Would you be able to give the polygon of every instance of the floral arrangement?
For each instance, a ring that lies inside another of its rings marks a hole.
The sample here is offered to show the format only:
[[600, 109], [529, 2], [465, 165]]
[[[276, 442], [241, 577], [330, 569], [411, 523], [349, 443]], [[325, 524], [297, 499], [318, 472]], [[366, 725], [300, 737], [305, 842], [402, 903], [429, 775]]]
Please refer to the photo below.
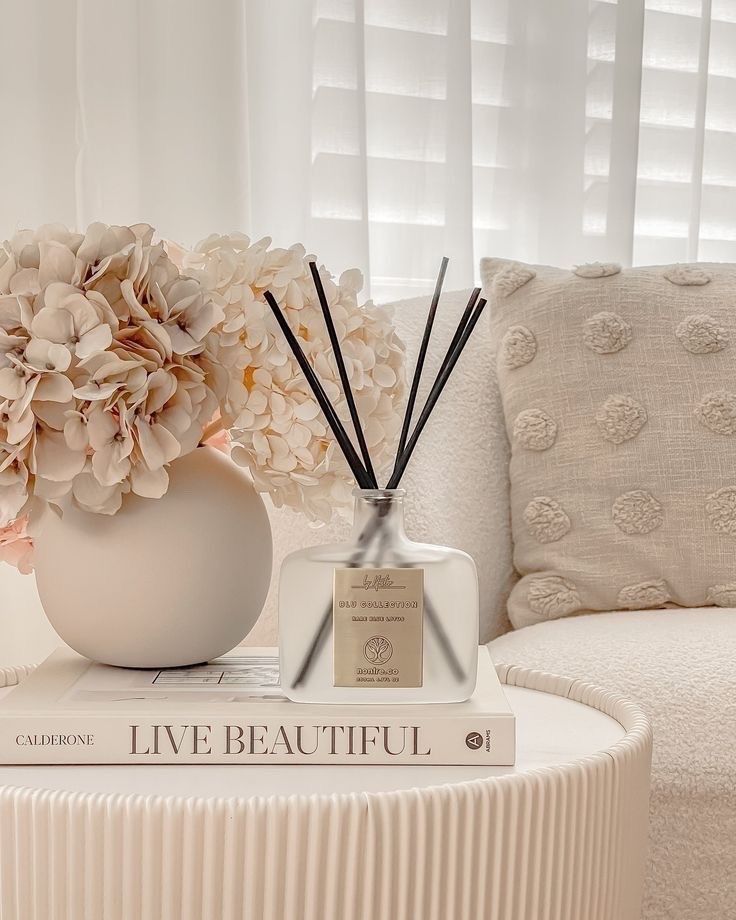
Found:
[[[299, 244], [288, 249], [271, 248], [269, 238], [253, 243], [243, 235], [211, 236], [190, 251], [154, 238], [154, 230], [145, 224], [124, 227], [95, 223], [82, 235], [55, 224], [18, 233], [0, 249], [0, 557], [29, 572], [33, 544], [27, 528], [42, 505], [71, 500], [90, 513], [115, 514], [127, 493], [158, 499], [168, 490], [168, 465], [205, 442], [227, 434], [233, 459], [249, 469], [257, 489], [270, 495], [276, 505], [303, 511], [311, 521], [327, 521], [335, 509], [349, 504], [353, 474], [331, 436], [325, 419], [262, 295], [267, 289], [275, 296], [343, 421], [349, 417], [305, 250]], [[377, 467], [389, 463], [401, 423], [398, 408], [405, 392], [405, 353], [386, 310], [357, 300], [363, 281], [357, 269], [343, 273], [337, 282], [322, 268], [320, 272], [363, 423], [365, 437]]]

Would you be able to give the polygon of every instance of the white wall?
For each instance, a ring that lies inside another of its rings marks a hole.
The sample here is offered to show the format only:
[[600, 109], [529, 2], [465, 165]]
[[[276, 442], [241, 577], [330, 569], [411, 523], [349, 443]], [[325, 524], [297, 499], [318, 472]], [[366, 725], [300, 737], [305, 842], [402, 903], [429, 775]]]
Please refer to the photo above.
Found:
[[10, 566], [0, 562], [0, 667], [12, 665], [37, 663], [49, 654], [59, 643], [59, 639], [44, 616], [37, 593], [34, 576], [22, 576]]

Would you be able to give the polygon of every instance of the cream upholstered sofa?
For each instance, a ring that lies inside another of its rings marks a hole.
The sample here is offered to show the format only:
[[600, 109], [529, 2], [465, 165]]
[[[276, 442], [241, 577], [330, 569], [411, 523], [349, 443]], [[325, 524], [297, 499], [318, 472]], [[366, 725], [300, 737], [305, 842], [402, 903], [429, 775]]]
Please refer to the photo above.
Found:
[[[650, 853], [643, 920], [732, 920], [736, 912], [736, 610], [719, 607], [611, 612], [569, 617], [511, 630], [506, 615], [506, 598], [515, 579], [509, 513], [509, 452], [487, 323], [459, 367], [459, 378], [446, 395], [441, 417], [434, 420], [433, 440], [412, 470], [411, 488], [420, 493], [441, 486], [441, 503], [424, 511], [436, 514], [419, 525], [432, 539], [460, 542], [475, 556], [482, 582], [482, 640], [489, 640], [493, 659], [576, 677], [622, 693], [641, 703], [653, 720], [655, 741], [652, 784]], [[420, 299], [398, 304], [397, 319], [410, 343], [417, 319], [426, 313], [427, 302]], [[446, 326], [461, 309], [469, 292], [458, 292], [443, 299]]]
[[[494, 371], [488, 324], [481, 323], [432, 419], [406, 477], [409, 529], [416, 538], [455, 546], [471, 553], [477, 561], [482, 595], [481, 636], [496, 660], [578, 677], [622, 693], [643, 705], [654, 721], [655, 739], [651, 809], [651, 843], [644, 920], [729, 920], [736, 917], [736, 669], [736, 610], [710, 607], [601, 613], [554, 620], [510, 631], [505, 603], [515, 580], [509, 515], [508, 446]], [[42, 618], [32, 579], [20, 577], [7, 567], [0, 567], [0, 666], [40, 660], [58, 641]], [[347, 523], [339, 521], [316, 533], [291, 513], [271, 511], [277, 573], [279, 560], [291, 550], [346, 534]], [[396, 303], [395, 321], [414, 356], [429, 304], [426, 297]], [[447, 342], [470, 292], [446, 293], [438, 315], [431, 361], [436, 366], [442, 342]], [[262, 617], [247, 642], [272, 645], [276, 640], [276, 597], [273, 589]]]

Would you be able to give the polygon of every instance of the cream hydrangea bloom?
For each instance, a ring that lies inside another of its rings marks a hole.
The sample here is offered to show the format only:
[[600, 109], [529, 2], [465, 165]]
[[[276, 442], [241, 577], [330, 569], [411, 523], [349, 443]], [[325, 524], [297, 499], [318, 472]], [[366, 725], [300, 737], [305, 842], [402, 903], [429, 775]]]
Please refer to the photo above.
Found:
[[[156, 499], [168, 490], [168, 466], [220, 430], [229, 428], [233, 456], [250, 470], [258, 489], [271, 495], [276, 504], [303, 510], [311, 520], [327, 520], [334, 510], [348, 504], [352, 487], [351, 474], [262, 295], [269, 289], [280, 302], [349, 431], [349, 414], [303, 246], [273, 249], [268, 238], [252, 243], [242, 235], [208, 237], [191, 252], [155, 239], [153, 229], [145, 224], [123, 227], [95, 223], [82, 235], [55, 224], [20, 232], [0, 247], [0, 535], [4, 532], [9, 557], [27, 567], [31, 544], [24, 527], [40, 504], [70, 501], [93, 513], [115, 514], [128, 493]], [[404, 352], [387, 312], [357, 299], [363, 281], [358, 271], [345, 272], [337, 282], [321, 271], [367, 438], [377, 470], [389, 463], [400, 423], [397, 406], [404, 393]]]
[[[302, 510], [313, 521], [328, 521], [334, 511], [348, 507], [353, 487], [353, 478], [303, 375], [267, 305], [263, 302], [263, 291], [270, 290], [278, 300], [348, 432], [352, 432], [348, 408], [309, 267], [311, 258], [299, 244], [288, 249], [270, 249], [270, 239], [250, 244], [246, 236], [211, 236], [185, 255], [183, 266], [216, 293], [225, 314], [225, 345], [242, 374], [247, 396], [240, 411], [232, 417], [232, 457], [248, 468], [258, 489], [269, 494], [276, 505]], [[345, 271], [336, 282], [323, 268], [320, 273], [331, 310], [366, 439], [376, 470], [384, 470], [392, 460], [401, 422], [398, 407], [405, 390], [405, 348], [396, 335], [388, 312], [370, 302], [359, 304], [358, 295], [363, 283], [359, 270]]]
[[159, 497], [168, 485], [167, 463], [198, 446], [202, 434], [230, 390], [230, 373], [221, 373], [220, 341], [217, 330], [225, 315], [208, 290], [192, 277], [183, 276], [148, 226], [115, 227], [94, 223], [84, 235], [53, 225], [19, 233], [5, 243], [0, 254], [0, 527], [8, 526], [28, 509], [32, 495], [52, 502], [70, 494], [79, 505], [97, 513], [115, 513], [126, 491]]

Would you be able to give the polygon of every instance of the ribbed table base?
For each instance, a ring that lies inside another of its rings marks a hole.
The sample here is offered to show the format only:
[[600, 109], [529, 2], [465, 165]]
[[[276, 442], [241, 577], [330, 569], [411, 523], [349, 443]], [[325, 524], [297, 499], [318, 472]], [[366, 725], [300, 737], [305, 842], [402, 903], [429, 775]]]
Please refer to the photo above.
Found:
[[[589, 685], [509, 666], [498, 667], [505, 683], [554, 693], [587, 703], [623, 723], [626, 736], [608, 750], [571, 764], [454, 785], [393, 793], [229, 800], [98, 795], [13, 788], [0, 788], [0, 920], [343, 920], [639, 920], [646, 841], [651, 736], [647, 720], [636, 706]], [[4, 670], [6, 683], [16, 682], [11, 668]]]

